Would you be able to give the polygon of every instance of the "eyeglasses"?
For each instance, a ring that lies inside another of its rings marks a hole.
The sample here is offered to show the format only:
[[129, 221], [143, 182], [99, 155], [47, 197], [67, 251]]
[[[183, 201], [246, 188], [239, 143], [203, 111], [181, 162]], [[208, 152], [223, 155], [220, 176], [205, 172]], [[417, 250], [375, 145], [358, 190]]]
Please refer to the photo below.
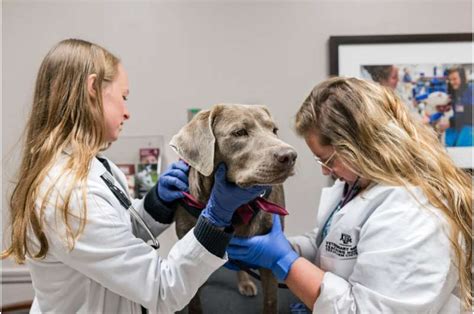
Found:
[[336, 151], [335, 151], [324, 161], [322, 161], [319, 157], [315, 156], [314, 157], [315, 161], [324, 168], [331, 172], [333, 172], [333, 170], [331, 166], [335, 156], [336, 156]]

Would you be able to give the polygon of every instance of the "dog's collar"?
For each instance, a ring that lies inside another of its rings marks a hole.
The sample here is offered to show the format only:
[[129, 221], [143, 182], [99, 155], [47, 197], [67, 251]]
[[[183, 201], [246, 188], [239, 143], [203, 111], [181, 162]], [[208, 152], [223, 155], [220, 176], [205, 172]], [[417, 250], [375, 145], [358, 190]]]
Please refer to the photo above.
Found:
[[[251, 202], [247, 204], [243, 205], [237, 209], [232, 219], [232, 222], [235, 223], [241, 222], [247, 225], [251, 220], [258, 212], [259, 210], [284, 216], [289, 214], [283, 207], [271, 202], [266, 199], [270, 194], [272, 190], [270, 186], [265, 192], [262, 196], [258, 197]], [[197, 218], [206, 205], [198, 201], [195, 197], [188, 193], [184, 192], [182, 193], [186, 196], [180, 200], [181, 205], [192, 215]]]

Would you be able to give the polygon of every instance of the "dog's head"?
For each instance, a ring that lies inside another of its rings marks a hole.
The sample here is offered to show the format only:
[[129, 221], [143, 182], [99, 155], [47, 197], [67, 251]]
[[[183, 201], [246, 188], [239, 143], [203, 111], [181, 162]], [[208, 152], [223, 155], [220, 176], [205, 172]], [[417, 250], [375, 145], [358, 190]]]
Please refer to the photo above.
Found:
[[289, 176], [294, 174], [294, 166], [297, 154], [294, 148], [279, 139], [277, 135], [277, 128], [266, 106], [254, 105], [218, 104], [209, 109], [200, 112], [172, 138], [170, 145], [177, 153], [183, 159], [204, 176], [211, 176], [217, 163], [224, 162], [228, 168], [227, 177], [229, 181], [234, 182], [239, 186], [246, 187], [257, 184], [262, 185], [280, 184]]

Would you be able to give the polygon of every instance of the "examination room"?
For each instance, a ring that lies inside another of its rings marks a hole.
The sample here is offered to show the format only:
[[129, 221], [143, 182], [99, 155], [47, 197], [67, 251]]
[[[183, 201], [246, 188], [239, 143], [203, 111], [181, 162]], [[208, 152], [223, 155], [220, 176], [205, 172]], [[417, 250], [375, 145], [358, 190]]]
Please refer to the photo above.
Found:
[[175, 313], [180, 314], [473, 313], [473, 220], [472, 216], [474, 165], [473, 104], [474, 80], [473, 1], [467, 0], [25, 0], [2, 0], [1, 5], [1, 88], [2, 207], [0, 313]]

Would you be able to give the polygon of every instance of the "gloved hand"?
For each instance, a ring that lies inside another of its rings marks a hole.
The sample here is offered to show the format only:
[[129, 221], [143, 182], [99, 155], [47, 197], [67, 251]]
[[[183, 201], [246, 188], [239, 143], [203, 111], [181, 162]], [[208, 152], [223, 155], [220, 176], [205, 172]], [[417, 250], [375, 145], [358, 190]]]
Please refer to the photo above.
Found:
[[437, 112], [435, 113], [431, 115], [430, 115], [429, 119], [429, 123], [432, 124], [436, 122], [442, 117], [443, 117], [444, 113], [442, 112]]
[[189, 167], [184, 161], [180, 160], [178, 162], [172, 163], [170, 167], [159, 177], [157, 188], [157, 193], [160, 198], [165, 202], [169, 203], [174, 201], [177, 199], [185, 197], [182, 192], [184, 191], [188, 191], [189, 184], [188, 181], [188, 175]]
[[255, 265], [272, 270], [273, 274], [280, 280], [285, 280], [293, 263], [299, 256], [292, 248], [282, 231], [281, 224], [279, 216], [274, 214], [273, 217], [273, 224], [271, 232], [267, 234], [249, 238], [233, 237], [227, 249], [229, 259], [233, 259], [241, 261], [247, 264]]
[[233, 214], [238, 207], [251, 201], [260, 195], [266, 188], [262, 186], [255, 186], [248, 188], [241, 188], [234, 184], [227, 181], [226, 178], [226, 172], [227, 172], [225, 164], [222, 163], [218, 165], [215, 175], [214, 185], [208, 202], [205, 209], [202, 211], [201, 215], [205, 217], [213, 224], [218, 227], [225, 227], [230, 225]]
[[249, 269], [256, 269], [260, 268], [259, 266], [247, 264], [240, 261], [234, 260], [229, 260], [222, 266], [230, 270], [235, 271], [245, 270], [246, 268]]

